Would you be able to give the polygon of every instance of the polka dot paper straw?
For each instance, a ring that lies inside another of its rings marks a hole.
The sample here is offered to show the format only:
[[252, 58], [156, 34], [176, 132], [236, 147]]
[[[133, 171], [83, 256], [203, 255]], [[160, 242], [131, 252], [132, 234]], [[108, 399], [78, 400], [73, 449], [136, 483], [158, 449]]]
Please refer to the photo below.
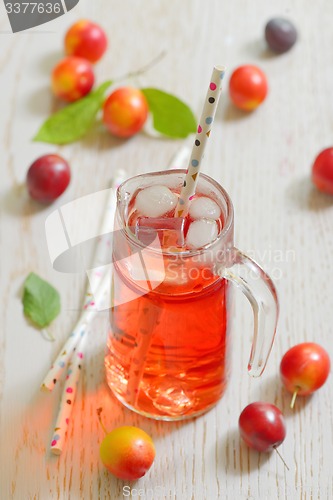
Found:
[[86, 290], [84, 302], [85, 302], [84, 308], [94, 305], [94, 298], [91, 293], [91, 290], [95, 290], [98, 283], [101, 279], [102, 275], [101, 276], [100, 266], [105, 265], [105, 257], [110, 251], [112, 240], [111, 232], [112, 232], [114, 224], [114, 217], [116, 209], [116, 190], [119, 186], [126, 178], [126, 172], [122, 169], [118, 169], [115, 173], [110, 188], [110, 193], [107, 200], [103, 218], [99, 233], [101, 235], [98, 241], [95, 252], [91, 269], [95, 269], [97, 270], [89, 275], [89, 283]]
[[139, 339], [133, 348], [131, 354], [131, 361], [129, 367], [128, 381], [126, 394], [128, 403], [134, 406], [136, 405], [139, 394], [141, 380], [144, 372], [146, 358], [151, 344], [152, 334], [160, 316], [160, 308], [157, 306], [151, 308], [151, 300], [141, 296], [139, 308], [137, 312], [138, 316], [140, 319], [140, 334]]
[[211, 79], [207, 93], [205, 102], [196, 135], [188, 168], [175, 212], [175, 217], [185, 217], [188, 211], [190, 202], [194, 195], [198, 179], [199, 172], [204, 154], [207, 139], [209, 138], [217, 107], [222, 87], [222, 80], [226, 69], [222, 66], [215, 66], [213, 70]]
[[81, 316], [77, 324], [59, 353], [56, 359], [41, 385], [41, 390], [48, 391], [52, 391], [54, 387], [71, 358], [76, 349], [77, 345], [81, 338], [85, 333], [88, 326], [98, 311], [98, 305], [102, 300], [104, 295], [110, 287], [110, 274], [106, 273], [103, 277], [95, 295], [94, 309], [87, 309]]
[[190, 157], [191, 151], [189, 147], [185, 146], [184, 146], [174, 155], [169, 163], [168, 168], [169, 169], [182, 169], [187, 167], [189, 158]]
[[78, 322], [75, 328], [62, 348], [56, 359], [52, 365], [50, 370], [43, 381], [41, 385], [41, 390], [46, 391], [52, 391], [54, 387], [58, 381], [62, 373], [68, 364], [72, 356], [76, 349], [78, 343], [82, 335], [84, 335], [86, 330], [87, 324], [84, 320], [87, 320], [89, 323], [94, 315], [86, 315], [83, 320]]
[[[96, 272], [90, 274], [90, 279], [85, 294], [83, 312], [77, 324], [64, 345], [61, 350], [41, 385], [41, 390], [48, 391], [52, 391], [59, 378], [67, 365], [83, 333], [97, 312], [96, 303], [100, 301], [103, 296], [110, 285], [110, 278], [109, 273], [102, 273], [100, 268], [101, 264], [105, 264], [105, 256], [110, 249], [111, 242], [111, 238], [109, 233], [113, 230], [114, 218], [116, 207], [116, 198], [115, 191], [118, 187], [126, 178], [126, 172], [119, 168], [115, 173], [111, 185], [110, 194], [107, 201], [100, 229], [100, 235], [106, 235], [106, 238], [101, 237], [97, 244], [91, 269], [96, 269]], [[90, 290], [97, 290], [93, 297]]]
[[60, 455], [62, 451], [65, 441], [68, 427], [76, 394], [84, 357], [84, 346], [87, 335], [85, 330], [81, 336], [76, 350], [72, 357], [71, 363], [69, 365], [62, 395], [58, 414], [51, 443], [51, 451], [53, 454]]

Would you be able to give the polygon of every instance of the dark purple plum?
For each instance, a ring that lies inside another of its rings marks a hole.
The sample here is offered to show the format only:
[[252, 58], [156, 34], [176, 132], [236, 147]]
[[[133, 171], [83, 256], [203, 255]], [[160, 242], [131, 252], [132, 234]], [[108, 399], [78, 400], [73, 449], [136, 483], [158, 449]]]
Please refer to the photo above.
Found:
[[30, 196], [34, 199], [42, 203], [50, 203], [60, 196], [66, 189], [70, 181], [71, 175], [70, 168], [66, 160], [56, 154], [47, 154], [34, 161], [28, 170], [26, 180]]
[[268, 45], [271, 50], [277, 53], [283, 53], [291, 49], [291, 48], [295, 43], [297, 39], [297, 31], [295, 27], [292, 22], [287, 19], [283, 18], [273, 18], [266, 24], [265, 31], [265, 35], [266, 41]]

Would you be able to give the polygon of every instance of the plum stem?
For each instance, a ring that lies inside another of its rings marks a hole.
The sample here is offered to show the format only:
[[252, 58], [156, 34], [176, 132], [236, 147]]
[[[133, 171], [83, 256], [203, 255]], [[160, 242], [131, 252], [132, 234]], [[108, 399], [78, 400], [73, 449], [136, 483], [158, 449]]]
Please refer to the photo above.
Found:
[[293, 409], [294, 407], [294, 406], [298, 392], [300, 388], [299, 386], [296, 386], [295, 391], [294, 391], [290, 405], [290, 408]]
[[137, 70], [132, 72], [130, 72], [119, 77], [112, 79], [113, 83], [117, 82], [137, 76], [143, 74], [153, 67], [164, 58], [166, 54], [166, 50], [162, 50], [155, 58], [148, 63]]
[[99, 423], [106, 435], [108, 434], [108, 432], [103, 423], [101, 419], [101, 414], [103, 410], [101, 407], [96, 410], [98, 418]]
[[288, 471], [290, 470], [288, 466], [282, 456], [278, 450], [276, 446], [273, 447], [276, 452], [277, 453], [279, 457], [282, 461], [284, 465], [287, 469]]

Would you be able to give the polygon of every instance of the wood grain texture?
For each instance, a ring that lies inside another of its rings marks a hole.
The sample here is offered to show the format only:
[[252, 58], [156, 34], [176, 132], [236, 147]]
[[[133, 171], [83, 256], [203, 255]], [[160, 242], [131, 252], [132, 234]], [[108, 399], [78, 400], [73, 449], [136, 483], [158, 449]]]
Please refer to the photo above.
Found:
[[[333, 416], [332, 379], [312, 398], [298, 400], [294, 412], [289, 409], [290, 396], [283, 391], [278, 378], [279, 359], [290, 346], [308, 339], [322, 344], [333, 358], [333, 198], [316, 192], [308, 177], [313, 159], [322, 148], [332, 146], [333, 109], [332, 90], [333, 4], [330, 0], [258, 1], [147, 0], [143, 1], [81, 0], [76, 8], [44, 29], [11, 35], [2, 3], [0, 7], [0, 136], [1, 158], [0, 269], [2, 298], [0, 306], [0, 497], [4, 500], [124, 499], [132, 487], [132, 498], [192, 500], [213, 499], [333, 499], [332, 451], [333, 447]], [[92, 328], [86, 365], [79, 387], [66, 448], [60, 458], [50, 456], [49, 448], [61, 387], [51, 394], [40, 394], [39, 385], [77, 317], [84, 291], [85, 276], [59, 273], [53, 270], [47, 252], [44, 230], [45, 217], [64, 203], [106, 187], [115, 169], [121, 165], [130, 174], [163, 169], [183, 142], [153, 139], [142, 134], [127, 141], [115, 140], [105, 130], [92, 131], [83, 142], [60, 148], [30, 142], [33, 134], [56, 105], [49, 92], [49, 72], [61, 55], [64, 30], [79, 17], [92, 17], [106, 28], [110, 41], [109, 51], [96, 68], [98, 82], [123, 74], [144, 65], [164, 49], [168, 52], [162, 63], [134, 81], [134, 85], [156, 86], [182, 97], [199, 115], [212, 67], [217, 63], [226, 65], [228, 69], [221, 102], [203, 168], [225, 186], [235, 204], [237, 246], [258, 260], [275, 279], [281, 301], [281, 313], [276, 341], [267, 369], [261, 379], [250, 379], [246, 372], [252, 325], [251, 310], [240, 292], [235, 293], [236, 304], [233, 331], [232, 375], [227, 392], [216, 408], [198, 419], [182, 423], [159, 423], [134, 415], [114, 401], [104, 381], [103, 356], [108, 320], [105, 314], [99, 315]], [[115, 479], [101, 466], [98, 451], [102, 435], [96, 416], [96, 408], [103, 406], [105, 423], [109, 428], [126, 423], [140, 426], [154, 437], [158, 454], [149, 475], [132, 484]], [[265, 455], [250, 451], [238, 440], [237, 421], [242, 408], [256, 399], [276, 403], [287, 416], [288, 435], [280, 450], [291, 470], [287, 471], [276, 455]], [[72, 163], [73, 179], [64, 196], [50, 207], [42, 208], [30, 201], [22, 185], [28, 165], [40, 154], [59, 151]], [[57, 341], [48, 342], [28, 324], [22, 314], [21, 288], [26, 275], [33, 270], [53, 283], [62, 294], [62, 313], [50, 328]], [[236, 111], [228, 101], [227, 85], [232, 69], [241, 63], [257, 63], [269, 76], [270, 94], [262, 107], [249, 115]], [[275, 14], [292, 18], [300, 32], [299, 41], [290, 53], [280, 56], [269, 55], [262, 38], [265, 22]]]

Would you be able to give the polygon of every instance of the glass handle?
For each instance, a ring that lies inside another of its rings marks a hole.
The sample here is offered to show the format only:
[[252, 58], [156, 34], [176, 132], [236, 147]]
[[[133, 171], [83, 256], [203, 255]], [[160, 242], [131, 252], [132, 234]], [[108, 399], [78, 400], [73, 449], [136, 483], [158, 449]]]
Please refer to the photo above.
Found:
[[221, 269], [219, 274], [225, 278], [233, 282], [241, 289], [248, 299], [252, 306], [254, 317], [254, 333], [248, 367], [249, 374], [255, 377], [260, 376], [264, 370], [271, 350], [275, 335], [279, 310], [279, 305], [276, 288], [272, 280], [257, 263], [234, 247], [230, 252], [232, 253], [231, 266]]

